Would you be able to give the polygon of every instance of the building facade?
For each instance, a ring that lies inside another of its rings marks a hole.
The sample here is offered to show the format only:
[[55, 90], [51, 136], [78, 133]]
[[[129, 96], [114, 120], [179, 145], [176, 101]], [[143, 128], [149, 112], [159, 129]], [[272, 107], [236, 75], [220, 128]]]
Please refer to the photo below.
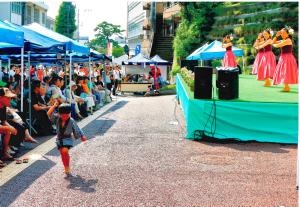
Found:
[[137, 46], [141, 46], [143, 40], [144, 34], [143, 25], [146, 18], [146, 12], [143, 8], [143, 2], [128, 2], [127, 9], [127, 39], [129, 48], [129, 52], [130, 56], [135, 54], [135, 49]]
[[46, 27], [47, 23], [47, 14], [48, 6], [45, 4], [41, 2], [23, 2], [23, 21], [22, 25], [25, 25], [30, 24], [34, 22]]
[[23, 6], [23, 3], [21, 2], [0, 2], [0, 20], [5, 21], [5, 20], [15, 24], [22, 25]]
[[0, 2], [0, 20], [5, 21], [5, 20], [18, 25], [26, 25], [35, 22], [52, 30], [54, 30], [54, 19], [51, 18], [47, 16], [48, 7], [45, 3], [41, 2], [31, 2], [27, 1], [29, 2]]

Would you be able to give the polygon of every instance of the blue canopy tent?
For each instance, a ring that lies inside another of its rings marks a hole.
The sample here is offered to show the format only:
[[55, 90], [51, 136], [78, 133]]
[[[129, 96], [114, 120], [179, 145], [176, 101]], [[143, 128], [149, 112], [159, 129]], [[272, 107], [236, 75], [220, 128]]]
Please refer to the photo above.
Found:
[[65, 36], [48, 29], [36, 23], [33, 23], [29, 25], [25, 25], [24, 27], [30, 29], [39, 33], [44, 36], [46, 36], [61, 43], [64, 43], [66, 51], [75, 53], [88, 54], [90, 53], [90, 49], [86, 46], [79, 43]]
[[57, 41], [46, 36], [40, 34], [32, 30], [6, 21], [5, 23], [9, 24], [12, 27], [20, 31], [24, 31], [24, 37], [25, 43], [24, 49], [25, 51], [29, 51], [35, 53], [60, 53], [64, 51], [64, 43]]
[[170, 65], [172, 64], [168, 61], [161, 58], [160, 56], [156, 55], [154, 56], [149, 60], [155, 63], [157, 65]]
[[146, 64], [144, 65], [149, 64], [153, 64], [156, 62], [149, 60], [151, 59], [146, 58], [142, 53], [139, 53], [139, 54], [130, 59], [126, 61], [124, 61], [123, 60], [122, 65], [139, 65]]
[[[15, 49], [20, 50], [22, 56], [23, 55], [24, 53], [24, 32], [16, 29], [12, 27], [8, 24], [2, 21], [0, 21], [0, 51], [3, 52]], [[24, 69], [24, 61], [23, 56], [21, 59], [21, 83], [25, 82], [24, 81], [24, 75], [23, 77]], [[21, 111], [23, 111], [23, 90], [21, 90]], [[2, 60], [1, 63], [0, 65], [2, 65]]]
[[200, 59], [200, 55], [203, 50], [207, 48], [207, 46], [210, 46], [208, 45], [210, 44], [206, 43], [204, 45], [197, 49], [185, 59], [190, 60], [198, 60]]
[[7, 48], [22, 48], [24, 45], [24, 32], [18, 30], [12, 27], [8, 24], [2, 21], [0, 21], [0, 48], [1, 50]]
[[[222, 47], [222, 43], [219, 41], [216, 40], [214, 41], [208, 45], [204, 45], [192, 53], [192, 54], [187, 57], [188, 60], [201, 60], [201, 61], [205, 60], [222, 59], [224, 56], [226, 52], [226, 49]], [[232, 49], [233, 52], [235, 56], [242, 56], [243, 58], [243, 50], [239, 48], [233, 46]], [[244, 57], [243, 59], [243, 68], [244, 66]]]

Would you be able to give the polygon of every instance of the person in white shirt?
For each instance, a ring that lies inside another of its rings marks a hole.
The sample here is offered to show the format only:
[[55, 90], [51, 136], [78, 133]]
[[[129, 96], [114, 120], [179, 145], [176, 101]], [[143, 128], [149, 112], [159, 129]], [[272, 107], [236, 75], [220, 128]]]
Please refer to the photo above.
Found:
[[16, 66], [12, 65], [9, 72], [9, 79], [13, 78], [15, 74], [15, 67]]
[[120, 75], [120, 71], [118, 69], [116, 65], [113, 70], [114, 81], [113, 85], [114, 83], [113, 91], [113, 95], [116, 95], [116, 91], [119, 83], [121, 79]]

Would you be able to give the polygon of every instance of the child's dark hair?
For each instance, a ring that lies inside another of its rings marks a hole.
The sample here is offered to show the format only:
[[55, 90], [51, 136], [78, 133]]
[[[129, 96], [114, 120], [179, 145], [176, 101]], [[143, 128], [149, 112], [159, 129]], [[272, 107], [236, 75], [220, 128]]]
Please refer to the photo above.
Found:
[[68, 104], [64, 103], [66, 104], [61, 104], [58, 109], [58, 112], [61, 114], [70, 114], [71, 112], [71, 106], [72, 105]]

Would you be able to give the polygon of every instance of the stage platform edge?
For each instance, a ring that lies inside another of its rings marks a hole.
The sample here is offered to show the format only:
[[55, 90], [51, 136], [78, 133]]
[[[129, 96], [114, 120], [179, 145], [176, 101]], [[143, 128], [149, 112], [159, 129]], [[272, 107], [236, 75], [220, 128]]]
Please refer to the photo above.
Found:
[[[243, 141], [253, 141], [292, 144], [297, 144], [298, 130], [298, 103], [272, 103], [239, 101], [207, 100], [194, 99], [193, 94], [188, 87], [179, 74], [176, 75], [176, 83], [177, 99], [179, 99], [185, 118], [187, 129], [186, 139], [193, 139], [198, 138], [197, 134], [204, 131], [206, 135], [210, 136], [212, 131], [214, 133], [213, 138], [226, 139], [234, 138]], [[214, 105], [215, 103], [216, 115], [216, 125], [213, 124], [214, 112], [211, 113], [212, 109], [214, 110]]]

